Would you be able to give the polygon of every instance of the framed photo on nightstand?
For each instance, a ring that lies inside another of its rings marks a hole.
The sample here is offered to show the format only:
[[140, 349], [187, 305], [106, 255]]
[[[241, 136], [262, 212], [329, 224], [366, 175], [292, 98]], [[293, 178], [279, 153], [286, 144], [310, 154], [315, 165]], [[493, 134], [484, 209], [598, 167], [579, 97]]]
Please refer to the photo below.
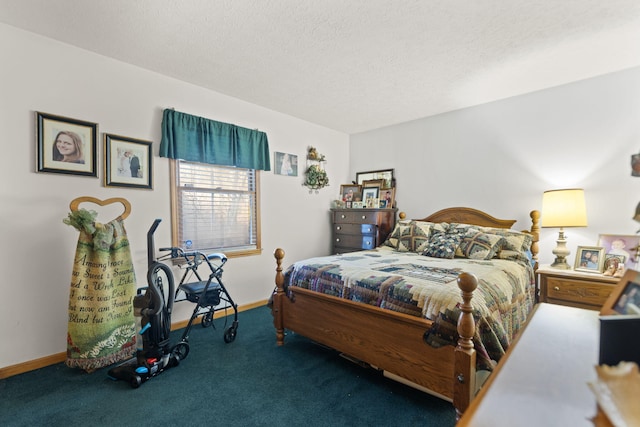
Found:
[[605, 255], [608, 257], [615, 255], [619, 258], [624, 257], [624, 265], [626, 269], [632, 269], [636, 268], [638, 261], [638, 257], [640, 242], [640, 235], [627, 235], [599, 234], [598, 246], [605, 248]]
[[605, 258], [604, 259], [605, 250], [603, 247], [585, 246], [578, 246], [574, 268], [574, 270], [598, 273], [603, 273]]

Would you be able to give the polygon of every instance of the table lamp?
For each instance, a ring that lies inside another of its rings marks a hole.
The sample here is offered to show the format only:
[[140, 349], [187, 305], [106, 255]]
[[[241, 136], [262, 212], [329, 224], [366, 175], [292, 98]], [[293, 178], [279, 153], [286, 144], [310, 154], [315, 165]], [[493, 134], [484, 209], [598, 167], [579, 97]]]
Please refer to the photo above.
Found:
[[545, 191], [543, 195], [541, 228], [560, 228], [559, 235], [556, 248], [552, 252], [556, 257], [551, 267], [561, 269], [571, 269], [571, 266], [565, 261], [570, 252], [566, 246], [566, 238], [564, 234], [564, 227], [587, 227], [586, 206], [584, 196], [584, 190], [580, 189], [561, 189], [555, 190]]

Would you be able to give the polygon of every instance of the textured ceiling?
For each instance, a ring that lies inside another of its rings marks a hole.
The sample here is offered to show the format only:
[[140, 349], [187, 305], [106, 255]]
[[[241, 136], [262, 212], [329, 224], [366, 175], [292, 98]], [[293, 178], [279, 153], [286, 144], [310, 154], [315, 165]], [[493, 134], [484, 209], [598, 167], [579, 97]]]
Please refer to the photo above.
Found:
[[42, 35], [346, 133], [355, 133], [522, 94], [640, 65], [640, 0], [245, 0], [0, 0], [0, 21]]

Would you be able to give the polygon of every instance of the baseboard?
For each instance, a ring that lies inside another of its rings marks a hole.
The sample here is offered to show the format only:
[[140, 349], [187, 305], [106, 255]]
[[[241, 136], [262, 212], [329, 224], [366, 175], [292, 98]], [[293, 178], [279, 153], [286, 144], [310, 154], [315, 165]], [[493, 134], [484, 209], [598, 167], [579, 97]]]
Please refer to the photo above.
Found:
[[[31, 371], [66, 361], [66, 352], [62, 352], [21, 363], [5, 367], [0, 369], [0, 379], [4, 379], [16, 375]], [[269, 300], [264, 300], [238, 307], [238, 311], [240, 312], [260, 307], [266, 305]], [[172, 330], [182, 329], [187, 326], [188, 320], [172, 323]], [[230, 314], [228, 310], [227, 313], [224, 310], [214, 313], [214, 318], [219, 318]]]

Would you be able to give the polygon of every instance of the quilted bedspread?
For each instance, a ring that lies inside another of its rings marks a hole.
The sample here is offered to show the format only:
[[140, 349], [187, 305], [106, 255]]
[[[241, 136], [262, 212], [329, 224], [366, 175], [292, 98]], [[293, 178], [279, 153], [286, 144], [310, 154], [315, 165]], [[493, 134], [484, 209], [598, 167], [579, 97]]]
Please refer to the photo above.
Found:
[[535, 286], [533, 269], [528, 262], [501, 259], [477, 260], [462, 258], [447, 259], [427, 257], [413, 252], [398, 252], [388, 247], [380, 247], [373, 250], [309, 259], [295, 263], [285, 271], [285, 288], [296, 286], [390, 310], [424, 317], [434, 321], [434, 326], [424, 337], [431, 346], [455, 345], [457, 338], [456, 327], [461, 299], [456, 279], [461, 272], [473, 273], [478, 279], [478, 287], [473, 296], [472, 303], [476, 329], [474, 343], [478, 356], [478, 369], [491, 369], [504, 353], [515, 335], [524, 324], [534, 304]]

